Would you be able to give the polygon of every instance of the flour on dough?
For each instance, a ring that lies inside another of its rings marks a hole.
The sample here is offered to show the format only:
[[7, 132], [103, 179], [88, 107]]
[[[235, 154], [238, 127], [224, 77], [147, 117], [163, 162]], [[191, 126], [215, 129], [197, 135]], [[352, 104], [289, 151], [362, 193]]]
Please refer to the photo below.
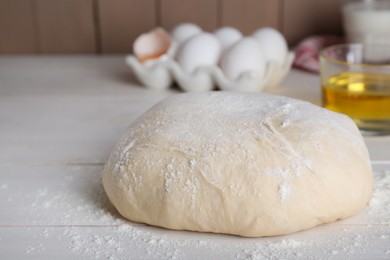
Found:
[[369, 200], [372, 190], [372, 173], [368, 153], [363, 140], [353, 121], [346, 116], [332, 112], [309, 103], [285, 97], [262, 94], [230, 92], [208, 92], [175, 95], [160, 102], [131, 124], [127, 131], [113, 150], [104, 169], [103, 184], [110, 200], [121, 214], [129, 220], [172, 229], [231, 234], [252, 237], [279, 235], [290, 233], [351, 216], [363, 208]]

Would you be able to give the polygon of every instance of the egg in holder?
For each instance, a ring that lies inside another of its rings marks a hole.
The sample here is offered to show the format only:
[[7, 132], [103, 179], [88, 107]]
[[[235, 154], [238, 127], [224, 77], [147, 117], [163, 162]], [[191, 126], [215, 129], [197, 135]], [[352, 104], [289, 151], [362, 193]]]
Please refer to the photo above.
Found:
[[137, 79], [146, 87], [152, 89], [168, 89], [175, 81], [183, 91], [209, 91], [218, 88], [222, 90], [258, 92], [276, 87], [287, 74], [292, 64], [294, 57], [294, 53], [288, 51], [287, 44], [284, 38], [277, 30], [270, 28], [262, 28], [254, 32], [251, 36], [243, 37], [239, 31], [230, 27], [223, 27], [212, 33], [204, 32], [197, 26], [193, 24], [180, 24], [172, 30], [170, 34], [161, 28], [157, 28], [145, 34], [140, 35], [133, 44], [134, 55], [126, 56], [126, 62], [132, 70]]

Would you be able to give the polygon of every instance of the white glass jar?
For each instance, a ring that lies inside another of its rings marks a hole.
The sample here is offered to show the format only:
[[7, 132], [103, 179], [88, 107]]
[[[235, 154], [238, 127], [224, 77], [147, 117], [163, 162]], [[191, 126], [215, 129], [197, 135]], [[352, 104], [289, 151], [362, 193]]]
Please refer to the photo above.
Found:
[[348, 41], [352, 43], [371, 43], [390, 44], [390, 0], [367, 0], [363, 1], [350, 1], [343, 5], [343, 15], [344, 27]]

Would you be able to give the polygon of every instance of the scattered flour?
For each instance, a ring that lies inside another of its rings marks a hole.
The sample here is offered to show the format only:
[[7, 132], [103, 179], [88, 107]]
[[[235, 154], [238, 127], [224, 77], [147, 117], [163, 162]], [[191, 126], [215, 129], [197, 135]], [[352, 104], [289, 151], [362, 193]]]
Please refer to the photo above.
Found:
[[[186, 259], [190, 258], [203, 259], [299, 259], [331, 259], [360, 258], [380, 247], [384, 252], [375, 251], [378, 257], [386, 258], [390, 256], [390, 171], [382, 174], [375, 174], [375, 188], [366, 214], [369, 219], [366, 223], [383, 223], [379, 225], [353, 226], [333, 224], [318, 227], [314, 229], [286, 236], [263, 238], [243, 238], [231, 236], [167, 230], [129, 222], [121, 218], [113, 209], [101, 188], [100, 180], [92, 181], [92, 188], [87, 189], [82, 193], [70, 194], [68, 185], [75, 185], [77, 178], [71, 176], [61, 181], [62, 188], [58, 189], [53, 194], [53, 188], [43, 187], [35, 190], [31, 205], [29, 209], [34, 213], [45, 218], [48, 210], [58, 210], [65, 213], [63, 219], [48, 219], [53, 226], [40, 228], [41, 222], [36, 222], [41, 231], [37, 235], [33, 228], [27, 230], [27, 235], [36, 236], [37, 244], [28, 245], [23, 249], [26, 254], [34, 257], [49, 254], [53, 243], [61, 245], [70, 255], [80, 259], [126, 259], [130, 258], [157, 259]], [[90, 226], [72, 226], [81, 215], [85, 217], [85, 221], [97, 224]], [[290, 191], [288, 185], [281, 184], [279, 188], [281, 199]]]
[[376, 186], [373, 192], [372, 198], [369, 204], [369, 211], [370, 217], [378, 223], [390, 225], [390, 171], [386, 171], [383, 176], [375, 174], [375, 184]]
[[39, 244], [32, 246], [31, 245], [26, 248], [25, 250], [26, 254], [27, 252], [28, 254], [33, 252], [38, 253], [44, 252], [45, 250], [42, 243], [39, 243]]

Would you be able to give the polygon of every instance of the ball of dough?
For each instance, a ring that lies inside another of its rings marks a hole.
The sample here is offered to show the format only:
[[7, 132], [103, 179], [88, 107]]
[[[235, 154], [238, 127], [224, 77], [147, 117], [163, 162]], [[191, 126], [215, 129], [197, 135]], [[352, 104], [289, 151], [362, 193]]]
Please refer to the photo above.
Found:
[[351, 216], [363, 208], [369, 200], [372, 190], [372, 172], [368, 153], [361, 135], [352, 120], [345, 116], [299, 100], [273, 95], [230, 92], [206, 92], [175, 95], [157, 104], [132, 124], [114, 149], [104, 169], [103, 184], [109, 198], [121, 215], [130, 220], [171, 229], [232, 234], [251, 237], [269, 236], [287, 234]]

